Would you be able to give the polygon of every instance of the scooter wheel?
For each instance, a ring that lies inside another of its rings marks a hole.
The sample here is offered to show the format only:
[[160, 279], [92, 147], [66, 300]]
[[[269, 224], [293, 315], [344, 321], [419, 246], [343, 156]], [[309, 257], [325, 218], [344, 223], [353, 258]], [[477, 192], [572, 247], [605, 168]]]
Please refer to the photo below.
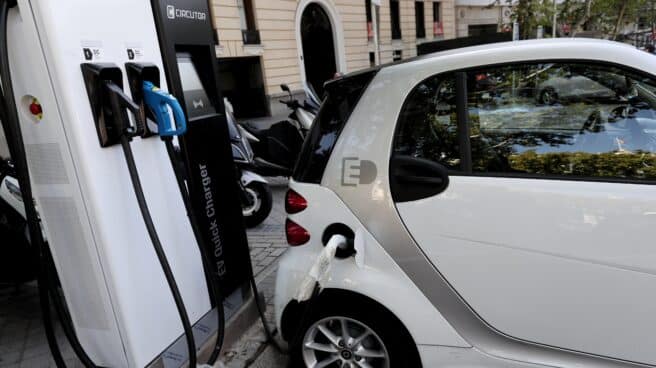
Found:
[[244, 187], [245, 193], [251, 200], [251, 204], [242, 208], [242, 211], [246, 227], [251, 228], [256, 226], [263, 222], [270, 214], [272, 207], [272, 192], [267, 184], [258, 182], [253, 182]]

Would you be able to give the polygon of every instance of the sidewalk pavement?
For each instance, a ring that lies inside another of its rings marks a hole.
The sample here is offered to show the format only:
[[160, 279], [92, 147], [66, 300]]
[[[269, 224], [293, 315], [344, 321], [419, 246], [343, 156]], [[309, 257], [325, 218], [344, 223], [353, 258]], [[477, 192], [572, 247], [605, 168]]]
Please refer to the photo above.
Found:
[[[0, 368], [49, 368], [55, 366], [50, 354], [41, 320], [36, 283], [30, 283], [22, 286], [17, 294], [13, 287], [0, 288]], [[273, 193], [273, 208], [270, 216], [258, 227], [248, 230], [248, 235], [255, 278], [257, 283], [267, 302], [266, 315], [267, 320], [273, 322], [273, 298], [276, 266], [278, 257], [284, 253], [287, 247], [283, 226], [286, 215], [284, 209], [284, 197], [287, 186], [287, 179], [271, 178], [270, 182]], [[268, 360], [266, 365], [251, 364], [256, 361], [260, 362], [269, 355], [260, 356], [265, 348], [262, 328], [259, 321], [250, 330], [245, 333], [245, 337], [234, 347], [224, 347], [224, 361], [226, 366], [233, 368], [249, 366], [274, 368], [284, 367], [284, 363], [274, 363]], [[56, 333], [61, 345], [61, 350], [68, 367], [83, 367], [77, 360], [60, 327], [56, 324]]]
[[[259, 290], [264, 296], [266, 303], [265, 316], [271, 332], [275, 329], [273, 300], [278, 257], [288, 248], [284, 232], [284, 220], [286, 216], [284, 208], [284, 197], [287, 186], [287, 180], [270, 178], [270, 182], [273, 192], [274, 204], [271, 214], [263, 224], [249, 231], [248, 236], [255, 277]], [[286, 364], [286, 357], [276, 352], [271, 345], [266, 343], [266, 338], [261, 321], [259, 319], [234, 346], [225, 348], [221, 362], [225, 368], [260, 367], [273, 368], [284, 368]]]

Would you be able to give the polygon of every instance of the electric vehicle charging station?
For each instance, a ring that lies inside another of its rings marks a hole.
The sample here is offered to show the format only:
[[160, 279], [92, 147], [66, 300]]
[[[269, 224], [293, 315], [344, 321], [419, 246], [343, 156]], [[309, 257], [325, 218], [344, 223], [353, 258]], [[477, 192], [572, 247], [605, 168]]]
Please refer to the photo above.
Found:
[[[221, 326], [211, 278], [218, 279], [221, 293], [233, 308], [226, 310], [226, 319], [253, 297], [247, 284], [251, 276], [249, 252], [237, 192], [237, 187], [218, 81], [210, 14], [207, 1], [154, 1], [20, 0], [9, 11], [7, 26], [11, 80], [36, 204], [79, 344], [97, 366], [122, 367], [181, 367], [189, 361], [180, 309], [175, 302], [151, 242], [153, 237], [144, 225], [143, 209], [119, 144], [129, 131], [135, 164], [152, 220], [193, 329], [193, 338], [200, 357], [210, 350]], [[186, 206], [167, 149], [154, 131], [153, 115], [147, 112], [141, 87], [147, 81], [179, 99], [188, 121], [186, 134], [178, 137], [190, 206]], [[34, 115], [29, 107], [37, 102], [43, 113]], [[135, 115], [129, 119], [126, 108]]]

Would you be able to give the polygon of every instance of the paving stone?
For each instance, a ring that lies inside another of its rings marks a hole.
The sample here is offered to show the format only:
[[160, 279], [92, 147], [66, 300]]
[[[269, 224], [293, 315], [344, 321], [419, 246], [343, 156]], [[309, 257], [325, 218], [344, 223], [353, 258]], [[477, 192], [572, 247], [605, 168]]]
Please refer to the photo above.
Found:
[[261, 260], [260, 263], [262, 265], [266, 267], [272, 264], [276, 261], [278, 257], [271, 256], [267, 256], [267, 257]]
[[253, 272], [256, 277], [264, 270], [264, 266], [259, 265], [255, 265], [254, 267], [253, 265]]
[[46, 354], [49, 356], [49, 346], [47, 345], [47, 341], [45, 341], [45, 343], [40, 344], [27, 348], [23, 351], [23, 359], [27, 359], [37, 357]]
[[49, 354], [47, 355], [43, 355], [36, 357], [22, 360], [20, 364], [20, 368], [48, 368], [51, 364], [55, 364]]
[[254, 262], [258, 262], [266, 258], [269, 254], [269, 252], [267, 251], [261, 251], [257, 254], [258, 255], [251, 260]]
[[0, 367], [4, 367], [2, 366], [20, 362], [22, 351], [18, 350], [11, 352], [0, 355]]
[[271, 255], [275, 257], [278, 257], [282, 255], [287, 249], [286, 248], [284, 249], [276, 249], [272, 250]]

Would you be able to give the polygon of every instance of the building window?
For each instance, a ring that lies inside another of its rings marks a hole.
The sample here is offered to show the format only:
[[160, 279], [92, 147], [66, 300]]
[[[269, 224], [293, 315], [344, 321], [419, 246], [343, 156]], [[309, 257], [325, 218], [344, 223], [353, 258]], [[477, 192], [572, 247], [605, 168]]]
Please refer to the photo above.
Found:
[[240, 17], [240, 22], [242, 33], [243, 40], [244, 44], [260, 44], [260, 39], [259, 32], [256, 28], [255, 23], [255, 18], [253, 9], [252, 0], [237, 0], [237, 6], [239, 11]]
[[367, 36], [369, 41], [372, 41], [374, 37], [372, 10], [372, 5], [371, 0], [365, 0], [366, 19], [367, 25]]
[[439, 2], [433, 2], [433, 36], [439, 36], [443, 35], [443, 26], [441, 20], [441, 3]]
[[461, 161], [458, 136], [457, 107], [455, 95], [455, 79], [453, 74], [430, 77], [419, 84], [410, 94], [405, 102], [401, 111], [394, 141], [394, 153], [431, 160], [440, 164], [451, 170], [459, 170]]
[[393, 60], [394, 62], [402, 60], [402, 50], [394, 50], [393, 53]]
[[420, 39], [426, 37], [425, 27], [424, 10], [424, 1], [415, 1], [415, 12], [416, 34], [416, 38]]
[[391, 18], [392, 40], [402, 39], [401, 29], [400, 18], [399, 0], [390, 0], [390, 12]]
[[376, 65], [375, 60], [375, 54], [374, 52], [370, 52], [369, 55], [370, 67], [374, 67]]

